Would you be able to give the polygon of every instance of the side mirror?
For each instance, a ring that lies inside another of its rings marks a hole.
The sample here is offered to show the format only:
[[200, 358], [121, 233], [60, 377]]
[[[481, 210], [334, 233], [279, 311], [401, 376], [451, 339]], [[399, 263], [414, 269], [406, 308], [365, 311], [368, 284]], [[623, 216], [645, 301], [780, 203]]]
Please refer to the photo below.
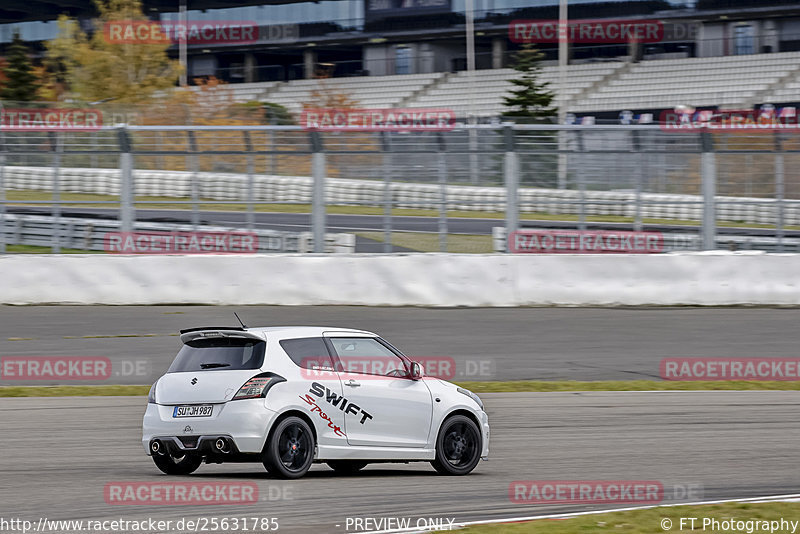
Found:
[[419, 380], [423, 375], [423, 368], [421, 364], [417, 362], [411, 362], [409, 378], [413, 380]]

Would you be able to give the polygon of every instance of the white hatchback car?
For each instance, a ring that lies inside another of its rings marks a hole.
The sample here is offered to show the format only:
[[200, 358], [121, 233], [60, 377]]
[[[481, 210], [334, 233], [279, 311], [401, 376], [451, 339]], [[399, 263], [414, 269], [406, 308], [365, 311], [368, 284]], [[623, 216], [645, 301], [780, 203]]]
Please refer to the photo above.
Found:
[[440, 474], [463, 475], [472, 471], [481, 458], [488, 458], [489, 423], [479, 396], [444, 380], [423, 376], [423, 368], [374, 333], [359, 330], [319, 327], [205, 327], [180, 331], [183, 346], [167, 372], [151, 388], [143, 421], [143, 446], [160, 470], [168, 474], [190, 474], [203, 463], [260, 461], [275, 477], [298, 478], [306, 474], [313, 462], [324, 462], [339, 473], [354, 473], [369, 463], [429, 461]]

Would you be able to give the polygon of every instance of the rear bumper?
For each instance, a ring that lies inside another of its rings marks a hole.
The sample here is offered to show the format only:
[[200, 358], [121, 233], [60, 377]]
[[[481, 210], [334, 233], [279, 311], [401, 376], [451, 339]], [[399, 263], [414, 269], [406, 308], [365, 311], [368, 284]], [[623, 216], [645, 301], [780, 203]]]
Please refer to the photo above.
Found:
[[263, 449], [269, 429], [277, 414], [273, 411], [266, 408], [264, 398], [232, 401], [214, 405], [212, 417], [178, 418], [173, 417], [174, 406], [148, 403], [143, 419], [142, 444], [147, 454], [151, 456], [150, 443], [153, 439], [159, 439], [180, 450], [204, 452], [220, 436], [231, 440], [237, 453], [260, 453]]

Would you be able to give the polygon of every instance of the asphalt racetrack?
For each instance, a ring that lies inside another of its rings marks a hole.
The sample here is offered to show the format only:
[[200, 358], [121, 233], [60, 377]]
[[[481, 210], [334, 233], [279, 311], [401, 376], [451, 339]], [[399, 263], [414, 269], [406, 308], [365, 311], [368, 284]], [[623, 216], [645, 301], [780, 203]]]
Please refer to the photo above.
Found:
[[[218, 517], [276, 517], [281, 532], [341, 533], [358, 531], [347, 518], [410, 518], [412, 526], [419, 518], [464, 521], [608, 508], [614, 505], [570, 504], [516, 504], [509, 499], [509, 485], [516, 480], [635, 480], [663, 482], [665, 502], [685, 501], [684, 489], [691, 490], [690, 501], [797, 493], [796, 445], [800, 437], [800, 392], [708, 392], [596, 393], [525, 393], [484, 395], [493, 431], [489, 462], [482, 462], [470, 476], [458, 478], [439, 476], [427, 463], [372, 465], [353, 477], [340, 477], [323, 465], [314, 466], [305, 478], [294, 481], [272, 480], [260, 464], [205, 465], [188, 478], [163, 476], [146, 456], [139, 443], [145, 399], [131, 397], [0, 399], [1, 438], [0, 518], [21, 518], [37, 524], [40, 518], [51, 520], [173, 520]], [[256, 483], [261, 501], [252, 504], [187, 506], [175, 505], [120, 506], [105, 503], [104, 486], [121, 481], [158, 483], [180, 481]]]
[[[112, 363], [112, 377], [100, 383], [149, 384], [166, 371], [180, 345], [177, 332], [184, 327], [237, 325], [233, 312], [237, 311], [246, 323], [253, 326], [278, 325], [318, 325], [360, 328], [379, 333], [409, 356], [440, 358], [454, 362], [453, 373], [442, 376], [456, 380], [499, 380], [548, 379], [599, 380], [659, 379], [659, 362], [666, 357], [796, 357], [800, 339], [800, 309], [746, 308], [495, 308], [476, 309], [376, 308], [371, 307], [169, 306], [139, 307], [1, 306], [0, 311], [0, 356], [106, 356]], [[0, 376], [0, 384], [47, 384], [43, 382], [7, 381]]]

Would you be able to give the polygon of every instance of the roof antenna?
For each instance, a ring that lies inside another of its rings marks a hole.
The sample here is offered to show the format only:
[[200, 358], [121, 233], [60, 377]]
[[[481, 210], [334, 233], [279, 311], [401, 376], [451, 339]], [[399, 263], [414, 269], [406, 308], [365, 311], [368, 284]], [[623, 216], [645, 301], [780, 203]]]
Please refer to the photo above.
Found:
[[241, 325], [244, 329], [247, 329], [247, 327], [240, 318], [236, 312], [233, 312], [235, 316]]

